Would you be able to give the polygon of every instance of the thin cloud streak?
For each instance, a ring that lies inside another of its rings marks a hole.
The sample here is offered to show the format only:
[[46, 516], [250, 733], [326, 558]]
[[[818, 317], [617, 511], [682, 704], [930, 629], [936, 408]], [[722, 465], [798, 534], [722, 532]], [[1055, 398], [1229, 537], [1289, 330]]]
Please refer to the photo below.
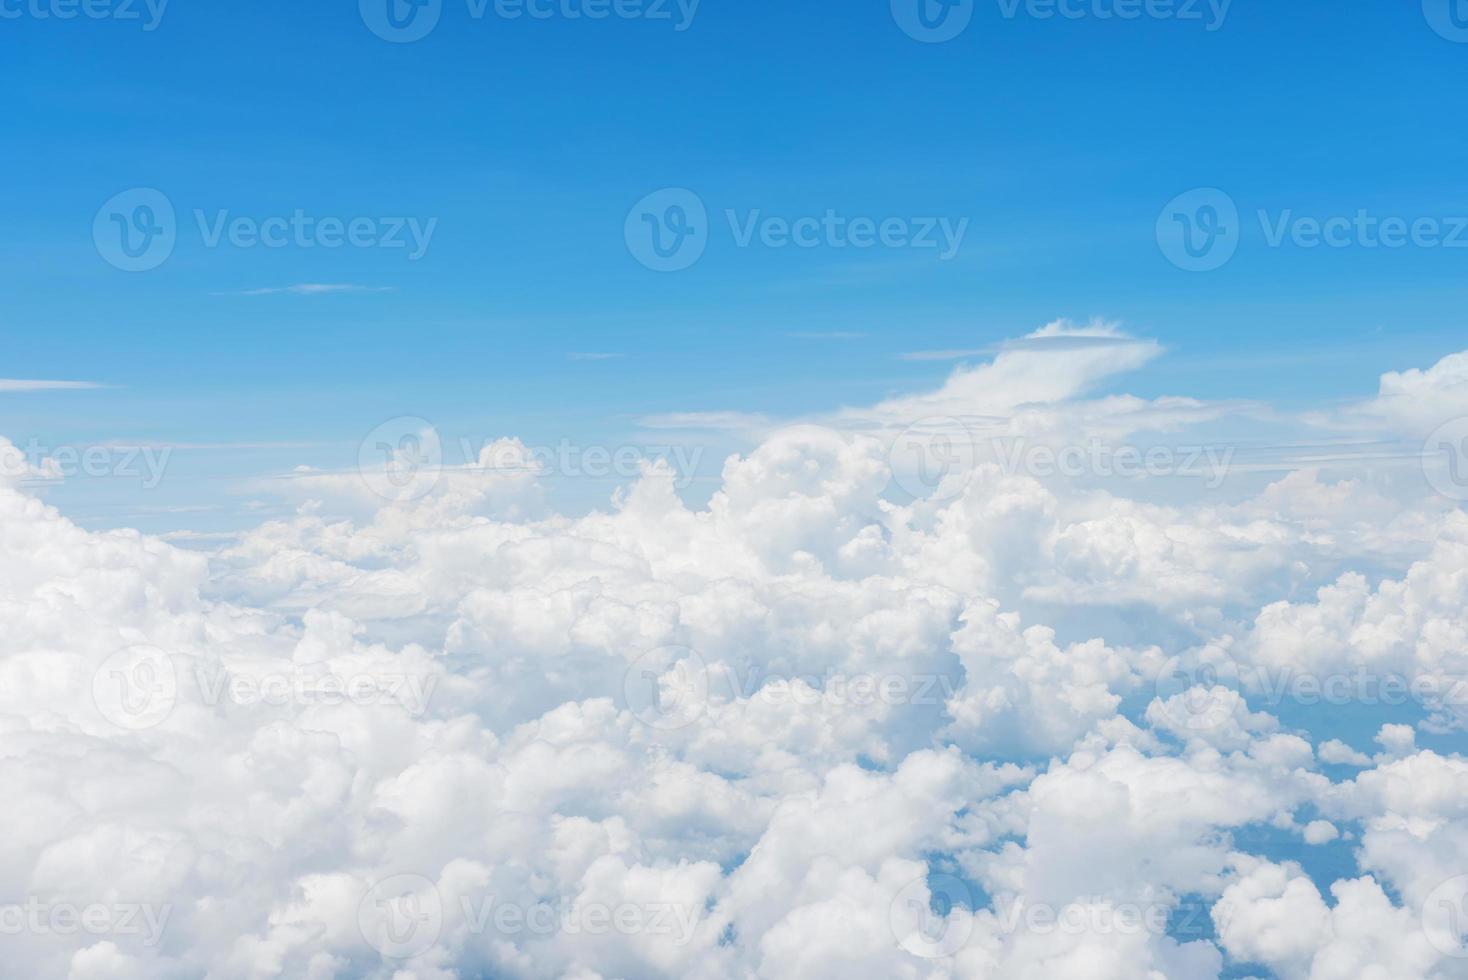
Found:
[[279, 287], [267, 287], [236, 291], [215, 292], [211, 295], [220, 296], [257, 296], [287, 294], [296, 295], [317, 295], [347, 293], [379, 293], [396, 291], [397, 287], [385, 287], [350, 284], [332, 284], [302, 283]]
[[37, 380], [15, 379], [0, 379], [0, 392], [27, 392], [61, 390], [93, 390], [108, 387], [100, 383], [85, 381]]
[[1137, 338], [1120, 336], [1056, 335], [1025, 337], [976, 348], [927, 350], [900, 353], [898, 358], [905, 361], [942, 361], [991, 356], [1007, 352], [1024, 351], [1054, 352], [1140, 345], [1151, 343]]

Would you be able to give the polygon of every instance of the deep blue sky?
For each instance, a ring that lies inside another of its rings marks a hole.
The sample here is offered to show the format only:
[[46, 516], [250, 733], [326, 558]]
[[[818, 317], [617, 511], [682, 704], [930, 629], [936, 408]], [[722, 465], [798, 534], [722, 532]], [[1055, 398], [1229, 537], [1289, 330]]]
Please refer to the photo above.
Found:
[[[464, 0], [446, 0], [438, 28], [420, 42], [392, 45], [366, 29], [355, 2], [223, 4], [173, 0], [153, 32], [134, 21], [37, 19], [30, 9], [56, 0], [5, 0], [19, 18], [0, 20], [5, 229], [0, 266], [0, 378], [64, 378], [106, 383], [104, 391], [0, 394], [0, 432], [15, 440], [297, 441], [328, 444], [216, 465], [230, 472], [349, 463], [361, 434], [388, 415], [425, 415], [456, 434], [591, 438], [645, 412], [722, 409], [797, 415], [938, 383], [952, 364], [899, 360], [902, 351], [982, 347], [1054, 319], [1104, 317], [1165, 342], [1171, 354], [1122, 384], [1134, 393], [1258, 398], [1290, 406], [1370, 393], [1381, 370], [1425, 365], [1465, 345], [1468, 249], [1266, 248], [1254, 211], [1417, 217], [1468, 215], [1468, 156], [1461, 111], [1468, 47], [1434, 33], [1418, 4], [1234, 3], [1216, 31], [1195, 20], [1003, 17], [998, 0], [977, 0], [971, 26], [948, 43], [920, 44], [899, 30], [886, 0], [841, 4], [703, 0], [688, 31], [648, 20], [470, 19]], [[971, 222], [960, 254], [946, 262], [930, 251], [735, 248], [724, 209], [784, 216], [947, 217]], [[439, 220], [427, 254], [411, 263], [399, 249], [204, 248], [192, 209], [236, 215], [403, 216]], [[706, 202], [714, 225], [709, 251], [688, 271], [660, 275], [630, 257], [622, 227], [633, 202], [662, 187], [688, 187]], [[1162, 205], [1184, 190], [1222, 187], [1245, 215], [1237, 256], [1214, 273], [1183, 272], [1164, 259], [1153, 234]], [[135, 186], [161, 189], [179, 210], [179, 246], [158, 270], [126, 274], [99, 258], [91, 225], [104, 200]], [[315, 295], [239, 293], [304, 283], [353, 284], [389, 291]], [[621, 354], [606, 360], [571, 360], [576, 351]]]

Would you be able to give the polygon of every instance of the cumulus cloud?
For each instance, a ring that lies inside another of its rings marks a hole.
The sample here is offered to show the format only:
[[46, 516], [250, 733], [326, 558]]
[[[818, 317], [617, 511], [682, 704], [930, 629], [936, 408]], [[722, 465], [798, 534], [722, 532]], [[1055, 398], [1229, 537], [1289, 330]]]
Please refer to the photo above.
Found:
[[1378, 391], [1374, 398], [1349, 405], [1339, 417], [1341, 424], [1380, 426], [1410, 433], [1424, 434], [1447, 420], [1468, 415], [1468, 351], [1447, 355], [1428, 368], [1386, 372], [1381, 375]]
[[[431, 431], [411, 424], [371, 444], [359, 468], [303, 470], [261, 481], [298, 508], [199, 554], [132, 531], [86, 531], [34, 496], [26, 478], [0, 482], [0, 835], [0, 922], [12, 968], [32, 977], [392, 978], [519, 977], [874, 977], [1081, 980], [1466, 976], [1450, 911], [1468, 892], [1468, 762], [1455, 750], [1463, 722], [1443, 686], [1464, 672], [1468, 522], [1431, 493], [1308, 472], [1232, 496], [1200, 484], [1164, 503], [951, 451], [934, 416], [973, 421], [1063, 445], [1138, 431], [1183, 431], [1233, 410], [1198, 400], [1096, 394], [1162, 351], [1111, 326], [1052, 324], [928, 391], [790, 424], [743, 416], [674, 416], [663, 423], [757, 430], [757, 441], [728, 459], [706, 504], [681, 500], [671, 466], [652, 462], [590, 514], [559, 514], [546, 502], [543, 465], [510, 434], [451, 464]], [[915, 482], [898, 434], [936, 438], [946, 470]], [[1292, 711], [1325, 688], [1348, 733]], [[1403, 702], [1371, 701], [1369, 683], [1390, 677], [1415, 687]], [[1298, 849], [1293, 863], [1263, 842], [1282, 838]], [[1315, 858], [1344, 853], [1345, 873]]]

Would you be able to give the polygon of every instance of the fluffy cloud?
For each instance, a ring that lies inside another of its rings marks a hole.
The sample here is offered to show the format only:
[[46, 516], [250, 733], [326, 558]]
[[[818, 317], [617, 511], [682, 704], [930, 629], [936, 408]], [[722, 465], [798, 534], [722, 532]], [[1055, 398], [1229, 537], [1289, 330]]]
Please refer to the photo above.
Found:
[[1427, 369], [1386, 372], [1381, 376], [1378, 393], [1374, 398], [1352, 406], [1344, 413], [1342, 424], [1383, 426], [1399, 431], [1422, 435], [1452, 418], [1468, 415], [1468, 352], [1457, 352], [1444, 357]]
[[1213, 910], [1223, 946], [1242, 961], [1269, 966], [1283, 980], [1348, 980], [1354, 978], [1409, 980], [1466, 975], [1431, 944], [1414, 912], [1394, 905], [1373, 878], [1340, 879], [1329, 887], [1334, 904], [1329, 905], [1313, 883], [1296, 866], [1275, 864], [1240, 855], [1234, 862], [1238, 875]]
[[[1100, 385], [1160, 353], [1112, 327], [1054, 324], [926, 393], [777, 428], [725, 462], [719, 486], [702, 508], [682, 501], [670, 467], [651, 463], [603, 508], [577, 517], [551, 511], [526, 448], [510, 438], [484, 447], [469, 466], [434, 465], [428, 432], [384, 440], [386, 485], [355, 472], [303, 471], [271, 484], [302, 507], [204, 556], [131, 531], [87, 532], [32, 495], [35, 472], [0, 486], [0, 835], [0, 924], [13, 968], [33, 977], [385, 978], [526, 977], [1218, 978], [1223, 972], [1307, 978], [1465, 976], [1449, 925], [1434, 916], [1468, 866], [1468, 763], [1452, 748], [1463, 727], [1450, 702], [1409, 701], [1384, 722], [1355, 686], [1338, 709], [1377, 733], [1376, 751], [1302, 727], [1258, 679], [1367, 670], [1440, 686], [1464, 673], [1468, 520], [1439, 500], [1354, 476], [1295, 473], [1245, 494], [1185, 479], [1170, 500], [1143, 499], [1143, 481], [1097, 482], [1015, 466], [976, 442], [956, 452], [947, 419], [1054, 448], [1204, 426], [1236, 410], [1186, 398], [1091, 397]], [[1391, 378], [1382, 389], [1453, 386], [1443, 367]], [[1353, 873], [1316, 881], [1308, 852], [1348, 855]], [[1270, 831], [1296, 843], [1298, 864], [1262, 851]], [[911, 463], [937, 460], [944, 472], [915, 483]]]

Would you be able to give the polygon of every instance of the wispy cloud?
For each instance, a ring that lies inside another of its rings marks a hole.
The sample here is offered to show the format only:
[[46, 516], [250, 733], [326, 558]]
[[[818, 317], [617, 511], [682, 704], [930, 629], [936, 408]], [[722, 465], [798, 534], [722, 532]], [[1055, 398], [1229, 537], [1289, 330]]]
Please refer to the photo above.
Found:
[[1070, 334], [1052, 333], [1009, 340], [997, 346], [999, 351], [1072, 351], [1108, 348], [1144, 346], [1151, 347], [1156, 345], [1154, 341], [1121, 334]]
[[303, 295], [317, 295], [341, 293], [379, 293], [396, 291], [396, 287], [385, 287], [350, 284], [334, 284], [302, 283], [279, 287], [268, 287], [236, 291], [217, 292], [212, 295], [229, 296], [257, 296], [282, 294]]
[[899, 359], [909, 361], [942, 361], [991, 356], [1013, 351], [1059, 352], [1143, 345], [1153, 343], [1122, 335], [1041, 335], [1009, 340], [1002, 343], [975, 348], [927, 350], [900, 353]]
[[567, 355], [568, 359], [575, 361], [600, 361], [616, 359], [626, 356], [622, 353], [602, 352], [572, 352]]
[[729, 411], [712, 411], [708, 412], [686, 412], [655, 414], [639, 418], [638, 423], [644, 427], [656, 429], [677, 429], [719, 431], [728, 430], [759, 430], [769, 425], [770, 420], [764, 415]]
[[102, 388], [107, 386], [95, 382], [79, 381], [5, 379], [0, 379], [0, 392], [27, 392], [61, 390], [85, 390]]
[[907, 361], [937, 361], [958, 360], [973, 357], [991, 355], [997, 351], [997, 347], [982, 348], [937, 350], [929, 350], [900, 353], [899, 359]]
[[163, 515], [186, 514], [216, 512], [222, 509], [219, 505], [170, 505], [172, 506], [137, 507], [132, 509], [131, 513], [142, 515]]
[[325, 442], [184, 442], [158, 441], [142, 442], [134, 441], [110, 441], [99, 443], [100, 448], [117, 450], [176, 451], [261, 451], [318, 448], [333, 445]]
[[171, 543], [176, 542], [196, 542], [233, 541], [242, 537], [242, 532], [235, 531], [213, 532], [203, 532], [188, 530], [180, 530], [159, 534], [160, 539]]

